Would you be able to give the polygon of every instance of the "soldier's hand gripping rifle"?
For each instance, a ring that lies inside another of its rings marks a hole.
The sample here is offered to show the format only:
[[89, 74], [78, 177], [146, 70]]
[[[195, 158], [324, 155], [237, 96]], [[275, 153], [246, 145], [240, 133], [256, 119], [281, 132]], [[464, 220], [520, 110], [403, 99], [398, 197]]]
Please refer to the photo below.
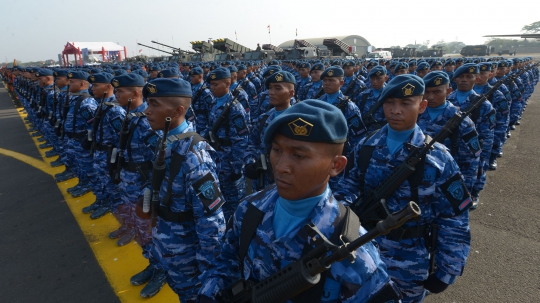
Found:
[[124, 162], [124, 151], [126, 148], [128, 139], [129, 131], [129, 120], [130, 108], [132, 103], [132, 99], [130, 98], [127, 103], [127, 109], [126, 114], [122, 123], [122, 127], [119, 140], [119, 145], [118, 149], [114, 148], [111, 155], [111, 164], [116, 164], [116, 167], [113, 180], [116, 185], [121, 182], [120, 175], [121, 169]]
[[378, 221], [387, 217], [390, 213], [386, 205], [386, 201], [401, 185], [411, 175], [415, 172], [416, 166], [426, 155], [432, 148], [435, 142], [444, 142], [453, 131], [458, 128], [462, 121], [484, 102], [492, 93], [496, 91], [503, 82], [500, 80], [487, 92], [483, 95], [472, 101], [466, 109], [462, 111], [457, 111], [454, 115], [442, 128], [433, 138], [427, 138], [423, 146], [413, 146], [407, 158], [393, 170], [388, 177], [384, 180], [364, 198], [360, 198], [353, 202], [351, 206], [354, 212], [358, 215], [363, 226], [368, 230], [374, 228]]
[[262, 281], [257, 283], [240, 279], [227, 288], [220, 291], [216, 299], [223, 303], [275, 303], [284, 302], [319, 283], [322, 273], [329, 269], [333, 263], [342, 261], [347, 257], [352, 263], [355, 259], [355, 251], [378, 236], [388, 234], [391, 230], [399, 227], [412, 218], [420, 216], [421, 210], [416, 203], [410, 202], [404, 209], [388, 216], [385, 220], [377, 222], [376, 227], [354, 241], [338, 246], [333, 244], [311, 223], [307, 226], [310, 238], [315, 239], [315, 248], [298, 260], [286, 266]]
[[164, 178], [166, 165], [165, 162], [165, 154], [167, 146], [167, 139], [170, 126], [171, 122], [171, 118], [167, 117], [165, 120], [165, 126], [163, 132], [163, 137], [157, 153], [157, 156], [153, 163], [152, 177], [151, 182], [152, 189], [150, 194], [149, 188], [144, 192], [143, 208], [143, 212], [147, 214], [150, 212], [151, 224], [149, 224], [150, 231], [155, 224], [156, 215], [159, 204], [159, 195], [161, 184]]
[[233, 106], [237, 98], [240, 94], [240, 90], [244, 82], [248, 81], [247, 77], [232, 91], [233, 98], [230, 102], [226, 104], [220, 115], [212, 127], [208, 134], [210, 141], [211, 146], [216, 150], [220, 150], [222, 144], [219, 138], [215, 137], [217, 132], [223, 123], [228, 118], [231, 107]]

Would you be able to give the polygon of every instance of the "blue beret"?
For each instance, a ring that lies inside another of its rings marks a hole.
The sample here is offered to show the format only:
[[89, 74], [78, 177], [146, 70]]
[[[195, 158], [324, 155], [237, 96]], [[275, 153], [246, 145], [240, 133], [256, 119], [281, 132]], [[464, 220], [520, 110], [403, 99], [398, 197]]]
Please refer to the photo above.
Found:
[[276, 65], [272, 65], [268, 67], [264, 70], [262, 77], [265, 78], [271, 75], [276, 72], [281, 70], [281, 67], [280, 67]]
[[195, 75], [200, 75], [204, 74], [204, 72], [202, 68], [200, 67], [196, 67], [192, 69], [191, 69], [189, 73], [190, 76]]
[[269, 66], [272, 65], [279, 65], [280, 64], [278, 60], [272, 60], [269, 62]]
[[415, 75], [407, 74], [399, 75], [393, 78], [383, 89], [380, 96], [379, 95], [379, 100], [383, 100], [387, 98], [406, 98], [412, 96], [418, 96], [424, 94], [425, 86], [423, 80], [419, 77]]
[[121, 75], [113, 78], [111, 82], [111, 83], [115, 88], [122, 87], [142, 87], [146, 84], [145, 83], [143, 76], [137, 73], [133, 72], [132, 73]]
[[471, 63], [466, 63], [455, 70], [453, 77], [455, 78], [463, 74], [478, 74], [479, 72], [479, 68], [477, 64]]
[[279, 71], [269, 76], [265, 81], [265, 87], [268, 88], [271, 82], [272, 83], [291, 83], [296, 86], [296, 81], [294, 76], [289, 72], [285, 71]]
[[246, 63], [246, 66], [249, 67], [253, 66], [255, 64], [250, 61]]
[[127, 73], [126, 70], [120, 69], [116, 69], [118, 70], [114, 70], [114, 76], [119, 76]]
[[332, 66], [328, 68], [321, 74], [320, 78], [323, 79], [326, 77], [343, 77], [344, 75], [344, 70], [339, 66]]
[[192, 92], [190, 83], [184, 80], [177, 78], [158, 78], [146, 84], [143, 89], [143, 97], [147, 99], [151, 97], [185, 97], [192, 98]]
[[413, 59], [409, 61], [409, 66], [416, 66], [417, 65], [417, 61]]
[[380, 76], [388, 74], [387, 73], [386, 67], [378, 65], [374, 67], [370, 70], [368, 77], [376, 76]]
[[394, 74], [395, 73], [400, 70], [408, 70], [409, 66], [408, 64], [404, 62], [399, 62], [401, 63], [396, 64], [396, 66], [394, 70]]
[[153, 66], [149, 66], [148, 71], [159, 71], [162, 69], [157, 65], [151, 65]]
[[425, 62], [422, 62], [418, 64], [416, 70], [417, 72], [423, 70], [429, 70], [430, 66], [429, 63]]
[[508, 65], [506, 61], [504, 60], [502, 60], [498, 62], [498, 67], [507, 67]]
[[231, 73], [236, 72], [238, 72], [238, 70], [236, 66], [232, 65], [231, 65], [227, 67]]
[[435, 67], [436, 66], [443, 66], [443, 65], [441, 61], [435, 61], [431, 64], [431, 68]]
[[87, 71], [92, 74], [96, 74], [101, 72], [101, 69], [97, 68], [91, 68]]
[[457, 58], [455, 61], [456, 63], [463, 62], [464, 62], [464, 58]]
[[231, 78], [230, 70], [229, 69], [220, 67], [221, 68], [217, 68], [209, 73], [209, 74], [206, 81], [209, 82], [213, 80], [219, 80], [224, 79]]
[[355, 61], [351, 60], [348, 60], [344, 62], [343, 67], [352, 67], [356, 66], [356, 65]]
[[309, 63], [300, 63], [298, 66], [298, 68], [306, 68], [310, 69], [311, 68], [311, 64]]
[[429, 73], [423, 78], [424, 84], [425, 82], [425, 87], [434, 87], [446, 84], [450, 82], [450, 80], [447, 73], [446, 73], [442, 71], [434, 71]]
[[84, 80], [86, 81], [88, 79], [89, 75], [87, 72], [81, 71], [70, 71], [67, 76], [68, 76], [69, 79], [73, 79]]
[[451, 59], [447, 60], [444, 64], [444, 67], [451, 65], [455, 65], [455, 61]]
[[247, 70], [247, 66], [243, 64], [240, 64], [237, 66], [238, 70], [238, 71], [245, 70]]
[[95, 73], [97, 74], [93, 74], [88, 77], [88, 81], [91, 83], [110, 83], [114, 76], [112, 74], [108, 73]]
[[483, 62], [479, 64], [478, 64], [480, 72], [481, 71], [491, 71], [492, 69], [492, 63], [490, 62]]
[[55, 77], [67, 77], [68, 71], [66, 70], [58, 70], [53, 73]]
[[344, 143], [347, 139], [348, 128], [346, 119], [339, 108], [324, 101], [309, 99], [298, 103], [285, 111], [272, 121], [265, 132], [264, 139], [266, 146], [270, 146], [276, 132], [288, 138], [301, 141], [310, 142], [337, 143]]
[[315, 63], [311, 68], [310, 72], [311, 72], [315, 70], [319, 70], [323, 71], [324, 69], [324, 65], [321, 63]]
[[167, 68], [162, 70], [158, 73], [158, 77], [160, 78], [164, 78], [177, 77], [179, 76], [179, 71], [175, 68]]
[[53, 71], [49, 69], [38, 69], [35, 74], [36, 77], [49, 76], [53, 76]]
[[144, 78], [148, 78], [149, 76], [147, 72], [141, 69], [137, 70], [136, 72]]

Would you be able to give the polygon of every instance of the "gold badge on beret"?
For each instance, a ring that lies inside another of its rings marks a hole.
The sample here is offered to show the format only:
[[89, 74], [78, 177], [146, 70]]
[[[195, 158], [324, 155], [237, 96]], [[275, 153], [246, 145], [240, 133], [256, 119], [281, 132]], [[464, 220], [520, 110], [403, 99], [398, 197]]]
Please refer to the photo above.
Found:
[[469, 73], [474, 73], [475, 71], [475, 67], [470, 67], [469, 69]]
[[277, 82], [279, 82], [283, 81], [283, 75], [279, 73], [277, 74], [276, 74], [275, 78]]
[[54, 72], [54, 76], [58, 76], [58, 73], [56, 72]]
[[377, 71], [376, 74], [376, 76], [380, 76], [382, 72], [381, 71]]
[[37, 78], [38, 77], [40, 76], [39, 72], [35, 74]]
[[327, 73], [328, 76], [332, 77], [334, 73], [333, 70], [329, 70]]
[[115, 87], [119, 87], [119, 81], [117, 79], [113, 79], [112, 81], [112, 85]]
[[216, 74], [214, 73], [210, 75], [211, 80], [212, 79], [216, 79]]
[[481, 68], [482, 70], [486, 70], [487, 66], [483, 65]]
[[149, 83], [147, 85], [147, 89], [149, 93], [153, 94], [157, 93], [157, 88], [155, 84]]
[[292, 133], [297, 136], [309, 136], [313, 128], [313, 124], [310, 123], [300, 118], [297, 119], [289, 123], [288, 124], [289, 127]]
[[440, 77], [438, 77], [434, 79], [434, 83], [436, 86], [441, 85], [442, 81], [442, 78]]
[[90, 81], [94, 82], [95, 81], [95, 77], [94, 76], [90, 76]]
[[269, 73], [271, 76], [274, 72], [274, 70], [270, 70]]
[[72, 73], [68, 73], [68, 78], [72, 78], [73, 77]]
[[403, 88], [402, 86], [403, 95], [406, 96], [411, 96], [413, 94], [415, 87], [415, 86], [409, 83], [407, 83]]

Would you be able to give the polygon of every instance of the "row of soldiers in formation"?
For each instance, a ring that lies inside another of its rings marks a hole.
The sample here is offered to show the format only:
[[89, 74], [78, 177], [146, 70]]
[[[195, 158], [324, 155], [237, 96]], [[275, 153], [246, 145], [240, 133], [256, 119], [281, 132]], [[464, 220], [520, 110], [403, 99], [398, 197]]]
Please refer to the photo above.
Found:
[[[67, 190], [75, 197], [94, 192], [96, 201], [81, 210], [95, 220], [112, 211], [123, 224], [109, 235], [121, 246], [137, 238], [150, 265], [130, 279], [133, 285], [147, 284], [141, 291], [141, 297], [153, 297], [167, 281], [183, 302], [216, 302], [218, 293], [238, 278], [260, 281], [300, 257], [312, 245], [302, 226], [311, 221], [329, 239], [334, 239], [342, 216], [339, 204], [353, 206], [370, 194], [412, 151], [440, 131], [451, 118], [489, 91], [485, 101], [422, 161], [419, 175], [404, 182], [385, 202], [390, 213], [400, 210], [411, 200], [418, 203], [422, 211], [421, 218], [356, 250], [357, 262], [343, 261], [332, 265], [322, 282], [294, 298], [298, 303], [314, 296], [321, 302], [341, 302], [422, 301], [427, 292], [443, 292], [464, 269], [470, 246], [469, 209], [477, 206], [479, 193], [485, 186], [485, 171], [496, 168], [496, 158], [502, 156], [502, 147], [519, 121], [540, 75], [531, 58], [473, 60], [419, 61], [405, 59], [387, 62], [365, 61], [252, 63], [224, 62], [223, 66], [201, 65], [108, 66], [72, 69], [18, 68], [3, 70], [4, 79], [24, 106], [34, 136], [39, 137], [47, 157], [59, 156], [51, 165], [67, 167], [64, 172], [55, 176], [57, 183], [78, 176], [79, 184]], [[156, 179], [157, 151], [164, 151], [166, 175]], [[144, 199], [156, 194], [151, 210], [156, 220], [149, 218]], [[252, 205], [264, 214], [256, 220], [249, 209]], [[246, 197], [246, 184], [250, 181], [254, 194]], [[255, 227], [246, 232], [242, 223]], [[499, 86], [495, 92], [489, 90], [493, 84]], [[250, 244], [238, 245], [242, 238]], [[360, 227], [358, 236], [366, 230]]]

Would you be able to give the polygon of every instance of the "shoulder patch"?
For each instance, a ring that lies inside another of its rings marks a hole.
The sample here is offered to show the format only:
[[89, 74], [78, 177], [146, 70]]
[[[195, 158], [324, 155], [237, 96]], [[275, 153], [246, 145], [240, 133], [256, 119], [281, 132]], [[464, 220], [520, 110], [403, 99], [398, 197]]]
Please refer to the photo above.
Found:
[[158, 142], [160, 138], [159, 137], [156, 132], [150, 132], [143, 140], [143, 141], [146, 146], [151, 148], [154, 149], [157, 147]]
[[362, 134], [365, 130], [364, 125], [359, 117], [355, 115], [354, 115], [348, 120], [349, 127], [354, 133], [356, 135]]
[[192, 186], [197, 196], [201, 201], [204, 206], [204, 210], [207, 215], [211, 214], [218, 210], [222, 205], [225, 202], [220, 190], [216, 183], [216, 181], [210, 172], [206, 174], [192, 185]]
[[243, 135], [247, 133], [248, 131], [244, 118], [240, 115], [232, 118], [232, 124], [236, 130], [238, 134], [239, 135]]
[[455, 214], [458, 215], [469, 209], [472, 205], [472, 200], [464, 182], [460, 174], [456, 172], [456, 174], [441, 185], [441, 189], [448, 200], [453, 209]]
[[86, 121], [90, 120], [93, 116], [93, 115], [89, 109], [85, 107], [83, 108], [81, 108], [79, 112], [82, 118], [86, 120]]
[[121, 131], [123, 122], [121, 118], [119, 117], [115, 117], [110, 123], [114, 130], [118, 133]]

